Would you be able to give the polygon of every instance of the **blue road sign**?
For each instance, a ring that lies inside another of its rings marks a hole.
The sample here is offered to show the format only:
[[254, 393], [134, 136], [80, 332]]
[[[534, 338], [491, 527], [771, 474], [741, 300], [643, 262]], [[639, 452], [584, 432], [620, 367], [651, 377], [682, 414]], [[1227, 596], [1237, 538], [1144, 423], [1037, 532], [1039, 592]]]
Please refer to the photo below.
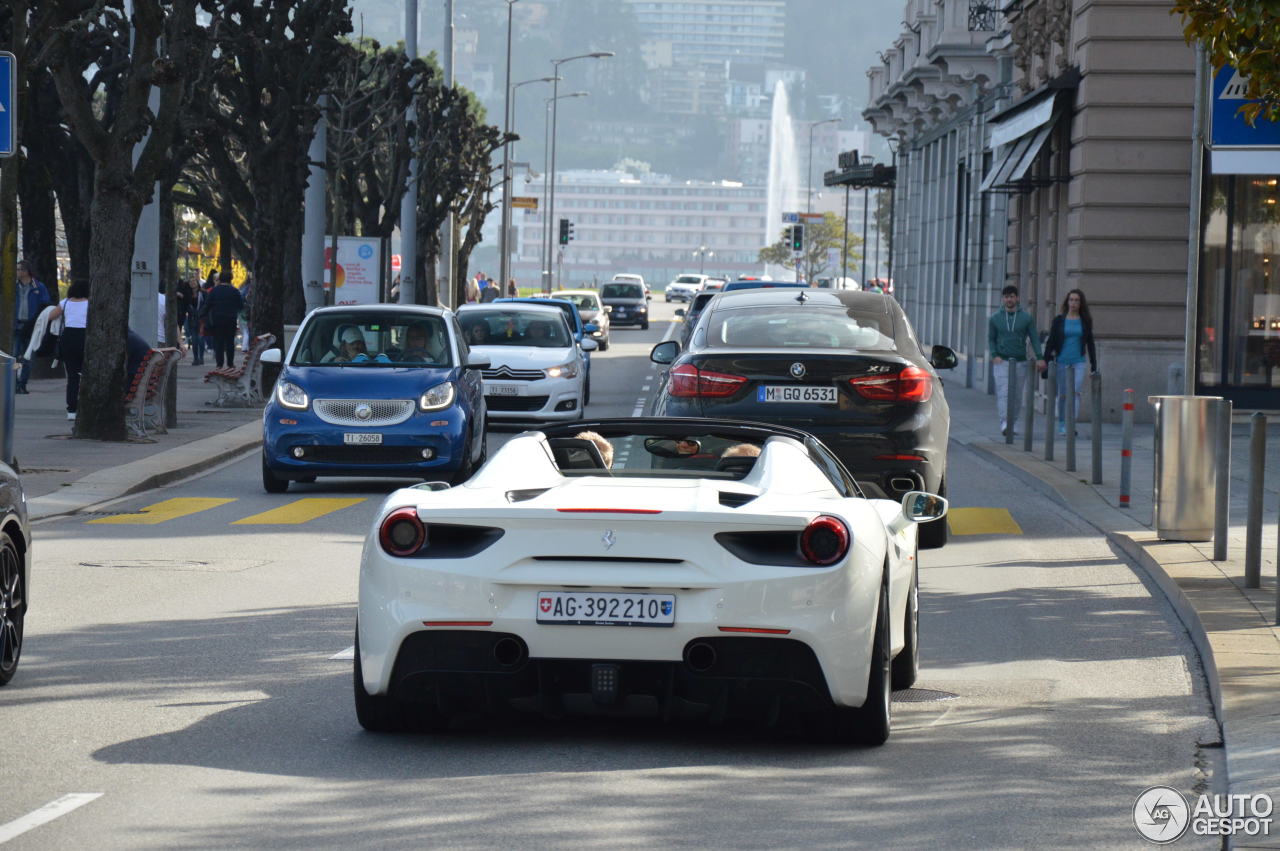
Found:
[[16, 100], [16, 59], [13, 53], [0, 51], [0, 156], [7, 157], [14, 153], [16, 134], [15, 104]]
[[1244, 94], [1246, 82], [1235, 68], [1226, 66], [1217, 70], [1213, 83], [1213, 97], [1211, 119], [1211, 144], [1214, 148], [1233, 147], [1267, 147], [1280, 145], [1280, 125], [1260, 115], [1252, 128], [1238, 112], [1239, 107], [1247, 101]]
[[800, 222], [800, 214], [796, 212], [783, 212], [781, 216], [783, 224], [792, 224]]

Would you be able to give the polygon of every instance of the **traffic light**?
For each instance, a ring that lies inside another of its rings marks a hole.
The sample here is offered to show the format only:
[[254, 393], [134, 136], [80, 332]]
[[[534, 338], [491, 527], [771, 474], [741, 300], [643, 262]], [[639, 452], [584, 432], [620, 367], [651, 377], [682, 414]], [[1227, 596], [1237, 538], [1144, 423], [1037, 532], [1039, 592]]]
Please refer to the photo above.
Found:
[[569, 221], [568, 224], [568, 241], [573, 241], [575, 238], [574, 230], [574, 226], [573, 222]]
[[790, 224], [784, 228], [783, 239], [784, 246], [790, 246], [792, 243], [792, 226]]
[[559, 219], [559, 245], [567, 245], [570, 238], [570, 221], [566, 218]]
[[801, 252], [804, 250], [804, 225], [800, 224], [794, 224], [791, 229], [791, 247], [794, 252]]

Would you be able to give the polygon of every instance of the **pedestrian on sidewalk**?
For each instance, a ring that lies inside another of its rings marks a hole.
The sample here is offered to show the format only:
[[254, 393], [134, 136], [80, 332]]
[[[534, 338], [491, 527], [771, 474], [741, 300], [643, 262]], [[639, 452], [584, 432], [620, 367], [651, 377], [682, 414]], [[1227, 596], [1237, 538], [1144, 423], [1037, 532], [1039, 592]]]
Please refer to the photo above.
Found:
[[51, 314], [50, 321], [60, 318], [64, 320], [62, 333], [59, 339], [60, 357], [67, 375], [66, 398], [67, 420], [75, 421], [78, 404], [78, 396], [84, 360], [89, 300], [89, 281], [79, 278], [71, 283], [67, 296]]
[[195, 321], [196, 333], [199, 343], [199, 358], [192, 363], [203, 366], [205, 352], [213, 350], [213, 343], [208, 324], [208, 295], [216, 285], [215, 272], [210, 272], [210, 278], [199, 284], [197, 296]]
[[1097, 374], [1097, 358], [1091, 316], [1084, 293], [1079, 289], [1073, 289], [1068, 292], [1059, 315], [1054, 318], [1044, 350], [1044, 360], [1058, 363], [1056, 408], [1059, 434], [1065, 436], [1068, 392], [1069, 385], [1074, 395], [1074, 422], [1078, 421], [1086, 353], [1091, 373]]
[[518, 290], [516, 281], [513, 277], [508, 279], [507, 288], [506, 296], [511, 298], [518, 297]]
[[239, 291], [232, 284], [232, 274], [228, 269], [219, 273], [218, 284], [206, 295], [204, 322], [213, 341], [216, 366], [220, 368], [226, 366], [234, 366], [235, 342], [239, 314], [243, 306], [243, 300]]
[[1019, 308], [1019, 289], [1010, 284], [1002, 290], [1002, 308], [991, 317], [988, 324], [988, 346], [992, 359], [997, 405], [1002, 435], [1014, 432], [1020, 393], [1015, 393], [1012, 410], [1008, 410], [1010, 381], [1016, 389], [1026, 377], [1027, 347], [1028, 341], [1036, 358], [1035, 367], [1038, 372], [1045, 368], [1038, 334], [1033, 317]]
[[14, 351], [19, 354], [20, 369], [17, 380], [16, 393], [21, 394], [29, 393], [27, 386], [31, 370], [31, 361], [21, 356], [28, 348], [36, 322], [43, 310], [52, 303], [48, 290], [43, 283], [33, 277], [31, 265], [26, 259], [17, 261], [16, 268], [17, 277], [14, 340]]

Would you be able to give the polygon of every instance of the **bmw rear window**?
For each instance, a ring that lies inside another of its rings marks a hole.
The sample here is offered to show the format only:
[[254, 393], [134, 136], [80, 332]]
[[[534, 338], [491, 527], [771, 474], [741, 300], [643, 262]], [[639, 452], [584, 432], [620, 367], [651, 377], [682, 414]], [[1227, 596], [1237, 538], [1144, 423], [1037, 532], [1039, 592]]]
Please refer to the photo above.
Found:
[[707, 330], [706, 343], [709, 347], [736, 348], [806, 348], [883, 351], [896, 351], [892, 320], [889, 314], [816, 307], [788, 307], [771, 305], [767, 309], [757, 308], [720, 309], [712, 314]]

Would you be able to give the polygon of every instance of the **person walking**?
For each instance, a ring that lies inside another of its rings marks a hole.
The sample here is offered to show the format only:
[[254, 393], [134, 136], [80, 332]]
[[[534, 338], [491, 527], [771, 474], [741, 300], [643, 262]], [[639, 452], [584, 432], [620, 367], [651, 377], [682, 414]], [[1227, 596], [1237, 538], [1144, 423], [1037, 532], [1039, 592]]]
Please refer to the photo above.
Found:
[[200, 317], [205, 298], [205, 292], [201, 289], [199, 279], [195, 277], [185, 284], [189, 292], [185, 325], [188, 343], [192, 353], [192, 365], [202, 365], [207, 345], [206, 339], [202, 332], [202, 322]]
[[465, 297], [466, 303], [478, 303], [480, 295], [480, 290], [478, 282], [479, 274], [474, 278], [468, 279], [465, 285]]
[[1019, 289], [1009, 284], [1002, 291], [1002, 308], [992, 315], [988, 324], [988, 346], [992, 360], [998, 413], [1002, 436], [1014, 432], [1020, 393], [1015, 393], [1012, 410], [1008, 410], [1010, 382], [1016, 388], [1026, 377], [1025, 368], [1019, 366], [1027, 361], [1026, 347], [1029, 342], [1036, 358], [1035, 370], [1040, 371], [1045, 368], [1038, 334], [1033, 317], [1019, 308]]
[[[52, 303], [48, 290], [43, 283], [33, 277], [31, 265], [26, 259], [17, 261], [16, 268], [17, 277], [14, 340], [14, 352], [23, 353], [27, 350], [36, 321], [45, 308]], [[17, 380], [16, 394], [29, 394], [27, 386], [31, 370], [31, 362], [24, 357], [19, 356], [19, 361], [21, 365]]]
[[225, 269], [219, 275], [218, 284], [207, 292], [204, 308], [205, 312], [204, 319], [208, 332], [212, 338], [216, 367], [234, 366], [235, 344], [238, 317], [243, 305], [243, 300], [239, 291], [232, 284], [232, 273]]
[[78, 397], [84, 361], [89, 301], [89, 284], [87, 280], [80, 279], [72, 282], [67, 295], [51, 314], [51, 320], [63, 318], [63, 329], [59, 341], [60, 356], [66, 372], [67, 380], [65, 401], [68, 421], [75, 421], [78, 404]]
[[1072, 289], [1066, 294], [1060, 314], [1053, 319], [1044, 352], [1044, 360], [1057, 363], [1057, 404], [1058, 434], [1065, 435], [1068, 386], [1074, 395], [1074, 411], [1073, 422], [1078, 420], [1085, 360], [1087, 356], [1091, 373], [1097, 373], [1097, 359], [1091, 316], [1084, 293], [1078, 289]]
[[507, 291], [506, 293], [507, 297], [513, 298], [518, 297], [518, 290], [515, 278], [509, 278], [507, 285]]

